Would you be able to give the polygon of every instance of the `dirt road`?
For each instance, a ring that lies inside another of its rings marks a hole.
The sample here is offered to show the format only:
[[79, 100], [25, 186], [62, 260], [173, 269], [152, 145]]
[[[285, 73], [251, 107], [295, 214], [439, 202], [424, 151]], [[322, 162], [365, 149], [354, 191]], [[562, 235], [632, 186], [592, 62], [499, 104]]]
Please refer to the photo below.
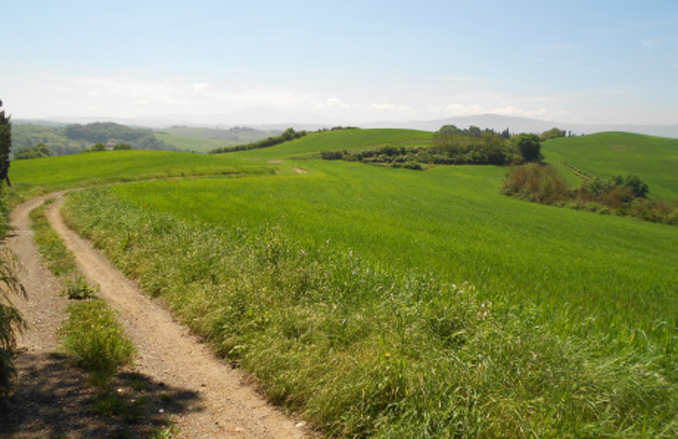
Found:
[[[299, 439], [312, 437], [302, 424], [287, 417], [269, 404], [247, 383], [244, 375], [213, 355], [211, 351], [174, 320], [166, 310], [140, 292], [138, 288], [107, 261], [105, 257], [89, 243], [67, 228], [58, 212], [63, 200], [63, 194], [58, 194], [58, 200], [47, 208], [46, 214], [52, 226], [62, 237], [66, 245], [75, 256], [78, 266], [91, 285], [99, 287], [99, 295], [119, 312], [119, 320], [136, 347], [135, 370], [155, 380], [193, 393], [197, 396], [184, 411], [174, 417], [183, 437], [197, 439], [227, 437], [281, 439]], [[18, 257], [24, 268], [21, 278], [28, 292], [28, 300], [18, 304], [30, 326], [20, 340], [20, 344], [33, 354], [56, 349], [56, 330], [62, 320], [66, 299], [58, 295], [59, 288], [58, 281], [40, 265], [38, 253], [33, 243], [28, 214], [32, 208], [40, 205], [46, 197], [41, 197], [15, 208], [12, 215], [13, 236], [8, 239], [8, 246]]]

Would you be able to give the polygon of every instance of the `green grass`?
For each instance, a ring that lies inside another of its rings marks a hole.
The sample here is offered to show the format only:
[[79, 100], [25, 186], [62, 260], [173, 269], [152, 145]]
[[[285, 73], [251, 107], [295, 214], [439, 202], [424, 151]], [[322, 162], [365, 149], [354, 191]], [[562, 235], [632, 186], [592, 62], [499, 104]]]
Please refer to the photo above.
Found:
[[241, 157], [255, 157], [259, 159], [276, 160], [313, 156], [318, 156], [321, 151], [330, 150], [355, 150], [383, 146], [388, 144], [398, 146], [426, 145], [430, 143], [434, 133], [414, 130], [392, 129], [375, 129], [369, 130], [353, 129], [351, 130], [342, 130], [314, 133], [310, 133], [304, 137], [272, 147], [247, 151], [238, 153]]
[[190, 153], [180, 153], [164, 151], [107, 151], [103, 152], [15, 161], [11, 163], [10, 175], [13, 185], [13, 194], [17, 195], [42, 193], [75, 187], [116, 182], [159, 178], [210, 175], [233, 175], [265, 173], [275, 172], [276, 167], [261, 161], [252, 160], [244, 161], [235, 157], [222, 156], [216, 157]]
[[278, 227], [285, 235], [306, 248], [321, 248], [329, 241], [332, 248], [345, 252], [352, 251], [390, 268], [400, 270], [413, 269], [455, 282], [469, 281], [494, 300], [517, 304], [527, 298], [539, 304], [554, 321], [573, 319], [587, 322], [605, 332], [613, 326], [617, 332], [632, 334], [637, 328], [650, 332], [662, 321], [673, 322], [678, 312], [678, 303], [672, 299], [678, 284], [675, 249], [678, 245], [678, 234], [670, 227], [530, 204], [499, 195], [498, 190], [505, 168], [481, 167], [442, 167], [426, 173], [378, 168], [354, 163], [314, 163], [310, 174], [281, 176], [277, 178], [257, 177], [229, 181], [209, 180], [141, 183], [116, 187], [114, 191], [132, 203], [211, 227], [237, 226], [251, 228], [263, 223]]
[[564, 161], [579, 169], [595, 176], [609, 178], [615, 175], [636, 174], [650, 186], [650, 194], [651, 198], [673, 201], [678, 200], [678, 179], [675, 174], [678, 167], [678, 139], [669, 139], [629, 133], [610, 132], [571, 138], [559, 138], [544, 142], [542, 150], [547, 162], [557, 165], [559, 161]]
[[[237, 170], [242, 164], [258, 169], [276, 169], [276, 173], [241, 173], [240, 178], [170, 179], [131, 183], [73, 193], [65, 209], [71, 225], [100, 246], [150, 294], [162, 296], [177, 316], [224, 354], [254, 374], [272, 400], [297, 410], [329, 434], [341, 437], [670, 437], [677, 434], [678, 386], [676, 351], [678, 344], [678, 234], [675, 227], [527, 203], [498, 194], [506, 168], [474, 166], [439, 167], [423, 172], [313, 159], [320, 150], [357, 149], [389, 144], [427, 144], [431, 133], [402, 130], [349, 130], [314, 134], [276, 147], [202, 158], [224, 160]], [[32, 174], [52, 187], [80, 184], [74, 180], [63, 181], [55, 166]], [[144, 172], [131, 163], [118, 171], [124, 180], [158, 172], [157, 164], [147, 160]], [[114, 179], [107, 161], [88, 164]], [[593, 174], [586, 164], [570, 163]], [[658, 174], [656, 181], [672, 179]]]
[[[334, 241], [316, 247], [302, 246], [284, 225], [211, 222], [161, 209], [154, 204], [139, 205], [132, 199], [142, 193], [151, 194], [154, 184], [134, 184], [74, 194], [66, 209], [72, 225], [105, 248], [111, 258], [151, 294], [162, 296], [178, 316], [225, 355], [254, 373], [271, 399], [298, 410], [330, 434], [345, 437], [555, 437], [567, 436], [658, 437], [663, 429], [668, 437], [677, 431], [671, 419], [678, 400], [672, 376], [673, 358], [655, 333], [649, 344], [640, 330], [630, 331], [618, 321], [589, 324], [601, 317], [603, 307], [591, 300], [588, 319], [576, 314], [559, 294], [564, 290], [541, 291], [542, 301], [527, 289], [514, 289], [513, 304], [490, 296], [497, 291], [448, 282], [444, 274], [394, 268], [386, 258], [376, 260], [336, 249]], [[513, 258], [529, 258], [528, 242], [513, 241]], [[205, 202], [203, 211], [209, 211], [224, 192]], [[461, 261], [471, 255], [448, 252], [445, 256]], [[173, 199], [178, 206], [189, 198], [175, 197], [185, 191], [179, 188]], [[242, 210], [244, 205], [227, 202], [228, 210]], [[559, 314], [547, 311], [551, 304], [558, 303]], [[287, 187], [292, 178], [273, 178]], [[126, 193], [125, 189], [138, 187], [143, 190]], [[406, 187], [395, 185], [392, 195]], [[608, 293], [608, 305], [614, 302], [613, 294]], [[666, 348], [676, 348], [669, 337]], [[246, 179], [253, 188], [260, 183]], [[167, 196], [159, 191], [157, 201]]]
[[33, 239], [46, 266], [58, 277], [67, 277], [77, 271], [77, 267], [74, 257], [68, 250], [59, 236], [51, 227], [45, 215], [45, 209], [54, 199], [47, 201], [42, 205], [32, 210], [28, 215], [32, 222], [31, 227], [34, 233]]
[[102, 299], [93, 299], [84, 301], [74, 302], [67, 306], [68, 318], [60, 330], [65, 350], [72, 357], [75, 364], [90, 373], [92, 383], [99, 386], [104, 386], [112, 379], [118, 369], [131, 362], [134, 351], [134, 348], [131, 341], [125, 337], [114, 311], [110, 309]]

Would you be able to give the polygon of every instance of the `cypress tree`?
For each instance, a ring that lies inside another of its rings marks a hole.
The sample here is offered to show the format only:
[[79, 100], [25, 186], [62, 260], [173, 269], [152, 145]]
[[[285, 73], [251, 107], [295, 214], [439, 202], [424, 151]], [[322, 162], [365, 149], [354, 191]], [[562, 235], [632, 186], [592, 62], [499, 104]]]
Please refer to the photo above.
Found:
[[[5, 181], [9, 187], [11, 185], [9, 175], [11, 144], [11, 129], [10, 116], [6, 116], [4, 110], [0, 110], [0, 182]], [[0, 99], [0, 109], [3, 104]]]

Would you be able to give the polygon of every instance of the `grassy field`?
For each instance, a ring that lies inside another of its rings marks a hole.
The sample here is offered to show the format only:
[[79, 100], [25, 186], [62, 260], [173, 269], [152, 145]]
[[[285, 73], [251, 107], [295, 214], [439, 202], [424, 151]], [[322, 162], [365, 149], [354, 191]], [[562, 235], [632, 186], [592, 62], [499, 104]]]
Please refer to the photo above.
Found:
[[221, 129], [207, 128], [185, 127], [172, 127], [156, 131], [154, 134], [157, 138], [180, 149], [202, 153], [206, 153], [216, 148], [229, 147], [253, 142], [279, 134], [271, 131], [262, 131], [244, 128]]
[[[182, 160], [196, 160], [181, 171], [219, 172], [216, 163], [240, 173], [240, 178], [168, 179], [135, 182], [73, 194], [65, 210], [71, 224], [99, 245], [152, 295], [162, 295], [176, 314], [218, 350], [254, 374], [271, 399], [296, 410], [330, 435], [352, 437], [671, 437], [678, 434], [678, 372], [675, 367], [678, 344], [678, 232], [675, 227], [527, 203], [498, 195], [506, 168], [475, 166], [439, 167], [424, 172], [314, 159], [319, 151], [430, 143], [431, 133], [402, 130], [349, 130], [314, 134], [271, 148], [212, 156], [180, 155], [176, 162], [131, 155], [81, 162], [92, 170], [69, 173], [66, 161], [28, 162], [25, 169], [12, 169], [14, 181], [55, 188], [86, 183], [180, 175]], [[561, 156], [549, 141], [544, 148], [548, 160], [561, 159], [591, 174], [599, 168]], [[642, 174], [643, 169], [661, 169], [661, 165], [629, 160], [624, 172]], [[673, 175], [657, 175], [655, 180], [670, 189]], [[603, 155], [595, 144], [581, 150], [595, 158]], [[142, 167], [122, 160], [145, 160]]]
[[355, 130], [350, 129], [325, 132], [310, 133], [306, 136], [291, 142], [268, 148], [248, 151], [239, 153], [244, 157], [255, 157], [260, 159], [277, 160], [285, 159], [317, 157], [321, 151], [332, 150], [359, 150], [365, 148], [381, 147], [386, 145], [403, 146], [426, 145], [430, 143], [434, 133], [414, 130], [390, 129]]
[[[265, 223], [278, 229], [301, 247], [315, 249], [331, 243], [332, 248], [345, 252], [352, 251], [383, 266], [399, 270], [415, 269], [455, 283], [469, 281], [494, 301], [514, 303], [528, 299], [538, 304], [552, 322], [586, 321], [602, 332], [612, 331], [630, 337], [638, 329], [651, 333], [657, 324], [674, 319], [678, 312], [678, 302], [673, 300], [678, 284], [675, 250], [678, 246], [678, 234], [674, 228], [622, 218], [606, 217], [525, 203], [497, 194], [505, 169], [488, 167], [447, 167], [424, 173], [371, 167], [354, 163], [312, 163], [312, 173], [269, 178], [261, 177], [242, 178], [235, 181], [208, 180], [141, 183], [116, 187], [115, 192], [131, 203], [212, 227], [236, 226], [251, 229]], [[577, 323], [571, 330], [591, 330], [588, 326]]]
[[186, 150], [201, 153], [206, 153], [215, 148], [235, 146], [242, 142], [232, 140], [209, 138], [202, 138], [172, 135], [161, 133], [154, 133], [155, 137], [170, 145], [174, 146], [182, 150]]
[[108, 151], [46, 158], [34, 160], [21, 160], [12, 162], [10, 172], [13, 188], [12, 195], [19, 199], [24, 199], [30, 195], [76, 187], [117, 182], [159, 178], [210, 175], [237, 175], [253, 173], [272, 173], [281, 165], [274, 165], [261, 161], [240, 159], [232, 156], [224, 156], [212, 157], [198, 154], [161, 151]]
[[668, 201], [678, 201], [678, 179], [675, 174], [678, 167], [678, 139], [669, 139], [628, 133], [610, 132], [571, 138], [559, 138], [545, 142], [542, 150], [547, 162], [557, 165], [561, 160], [592, 175], [607, 178], [617, 175], [633, 174], [637, 175], [650, 186], [650, 194], [652, 198]]

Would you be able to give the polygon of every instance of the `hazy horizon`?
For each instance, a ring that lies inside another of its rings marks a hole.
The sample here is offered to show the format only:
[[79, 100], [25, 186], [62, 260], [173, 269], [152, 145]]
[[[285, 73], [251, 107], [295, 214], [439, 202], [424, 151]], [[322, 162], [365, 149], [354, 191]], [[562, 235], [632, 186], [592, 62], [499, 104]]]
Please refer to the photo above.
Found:
[[656, 0], [641, 3], [626, 1], [573, 2], [537, 1], [504, 2], [483, 0], [471, 3], [456, 1], [289, 2], [259, 1], [234, 3], [200, 0], [193, 2], [122, 1], [105, 5], [69, 0], [57, 3], [42, 1], [14, 2], [3, 7], [5, 50], [0, 76], [0, 98], [15, 119], [83, 118], [147, 119], [164, 115], [183, 115], [188, 118], [245, 113], [261, 108], [272, 114], [306, 115], [307, 123], [360, 123], [424, 121], [475, 115], [494, 114], [573, 124], [604, 125], [678, 125], [678, 9], [672, 2]]

